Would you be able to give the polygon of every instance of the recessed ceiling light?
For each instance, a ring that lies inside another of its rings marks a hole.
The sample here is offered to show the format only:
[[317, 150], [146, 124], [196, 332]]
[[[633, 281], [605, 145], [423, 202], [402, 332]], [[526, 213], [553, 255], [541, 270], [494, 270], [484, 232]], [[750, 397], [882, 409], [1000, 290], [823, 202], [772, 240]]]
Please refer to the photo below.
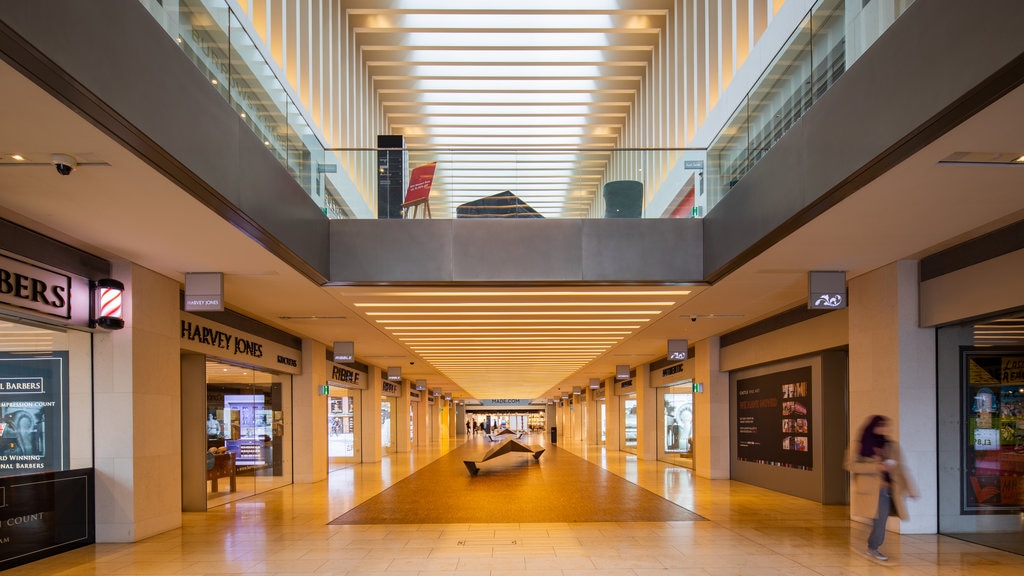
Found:
[[13, 160], [20, 161], [24, 161], [25, 159], [22, 155], [18, 154], [12, 154], [11, 157]]

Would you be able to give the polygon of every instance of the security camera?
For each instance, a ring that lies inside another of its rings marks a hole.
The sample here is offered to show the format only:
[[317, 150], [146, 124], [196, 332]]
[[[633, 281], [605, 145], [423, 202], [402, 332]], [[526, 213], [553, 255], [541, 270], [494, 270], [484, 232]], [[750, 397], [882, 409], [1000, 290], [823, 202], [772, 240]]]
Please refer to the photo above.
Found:
[[414, 361], [410, 361], [409, 363], [410, 365], [414, 365], [415, 363]]
[[697, 321], [697, 316], [694, 315], [690, 317], [692, 323]]
[[51, 158], [51, 162], [55, 167], [58, 173], [63, 176], [70, 175], [75, 168], [77, 167], [78, 163], [72, 156], [64, 154], [53, 154]]

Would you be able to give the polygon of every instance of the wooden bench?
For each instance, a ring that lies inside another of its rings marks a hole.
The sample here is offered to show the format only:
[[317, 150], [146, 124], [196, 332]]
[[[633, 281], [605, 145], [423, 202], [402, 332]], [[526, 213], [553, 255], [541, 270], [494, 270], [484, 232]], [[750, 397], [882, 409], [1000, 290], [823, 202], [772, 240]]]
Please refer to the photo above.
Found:
[[212, 457], [213, 463], [207, 467], [207, 478], [211, 483], [211, 492], [218, 492], [218, 479], [224, 477], [229, 478], [229, 484], [230, 492], [236, 492], [236, 473], [235, 454], [231, 452], [216, 454], [208, 454], [208, 458]]
[[524, 444], [516, 440], [510, 438], [491, 449], [478, 461], [465, 460], [464, 463], [471, 475], [477, 475], [479, 471], [477, 464], [482, 463], [502, 455], [514, 452], [519, 452], [532, 453], [534, 459], [539, 461], [540, 457], [545, 450], [544, 447]]

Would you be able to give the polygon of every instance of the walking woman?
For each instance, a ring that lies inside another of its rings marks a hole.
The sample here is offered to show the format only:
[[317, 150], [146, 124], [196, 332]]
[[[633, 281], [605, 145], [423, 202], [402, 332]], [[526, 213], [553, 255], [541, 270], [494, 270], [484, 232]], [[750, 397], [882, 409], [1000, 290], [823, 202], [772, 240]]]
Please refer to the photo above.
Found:
[[916, 497], [916, 491], [909, 477], [904, 470], [901, 453], [898, 445], [890, 436], [890, 419], [881, 415], [873, 415], [867, 422], [861, 435], [858, 451], [853, 454], [849, 466], [853, 479], [851, 499], [851, 511], [853, 515], [873, 519], [873, 527], [867, 542], [867, 555], [875, 560], [885, 561], [889, 558], [878, 549], [884, 541], [887, 518], [893, 514], [904, 520], [909, 519], [904, 502], [905, 497]]

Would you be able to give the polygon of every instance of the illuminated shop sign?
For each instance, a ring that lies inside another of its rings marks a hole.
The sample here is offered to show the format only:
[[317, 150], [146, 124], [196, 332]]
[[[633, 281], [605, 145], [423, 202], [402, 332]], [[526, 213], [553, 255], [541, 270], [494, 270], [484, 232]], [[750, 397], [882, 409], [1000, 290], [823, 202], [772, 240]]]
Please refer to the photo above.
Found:
[[531, 404], [531, 399], [480, 399], [480, 405], [485, 406], [527, 406]]
[[180, 341], [183, 349], [291, 374], [301, 373], [301, 351], [182, 311]]
[[329, 384], [345, 388], [360, 389], [365, 389], [366, 378], [364, 373], [358, 372], [344, 366], [336, 364], [331, 364], [331, 375], [329, 379]]
[[[0, 302], [65, 319], [72, 319], [71, 309], [72, 277], [67, 275], [56, 273], [28, 263], [0, 256]], [[83, 306], [88, 307], [88, 299], [83, 297]]]

